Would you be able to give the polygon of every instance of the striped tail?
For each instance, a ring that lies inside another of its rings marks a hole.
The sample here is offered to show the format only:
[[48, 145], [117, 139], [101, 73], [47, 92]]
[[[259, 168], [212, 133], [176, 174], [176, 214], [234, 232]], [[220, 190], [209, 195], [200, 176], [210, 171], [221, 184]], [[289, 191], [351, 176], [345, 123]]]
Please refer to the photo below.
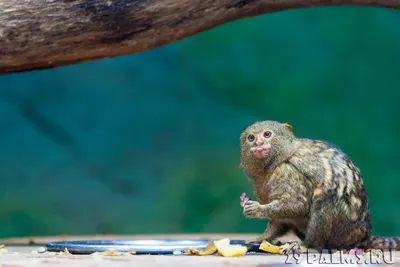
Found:
[[382, 237], [372, 236], [370, 240], [370, 248], [372, 249], [391, 250], [400, 250], [400, 237]]

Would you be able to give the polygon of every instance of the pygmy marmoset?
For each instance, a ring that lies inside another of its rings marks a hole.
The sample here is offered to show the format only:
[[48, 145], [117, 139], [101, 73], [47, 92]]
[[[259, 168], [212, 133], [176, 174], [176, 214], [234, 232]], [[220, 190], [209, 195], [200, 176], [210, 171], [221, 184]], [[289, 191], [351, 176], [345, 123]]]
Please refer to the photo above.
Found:
[[249, 218], [268, 219], [269, 223], [262, 236], [249, 242], [273, 241], [291, 230], [298, 236], [301, 242], [296, 245], [303, 249], [307, 248], [319, 250], [326, 249], [343, 249], [347, 250], [355, 248], [364, 249], [400, 249], [400, 238], [396, 237], [387, 238], [372, 236], [372, 230], [370, 210], [368, 197], [360, 170], [356, 167], [346, 154], [335, 145], [322, 141], [298, 138], [294, 136], [290, 125], [272, 121], [262, 121], [249, 126], [240, 136], [241, 156], [240, 166], [253, 183], [259, 202], [246, 198], [241, 197], [241, 203], [245, 217]]

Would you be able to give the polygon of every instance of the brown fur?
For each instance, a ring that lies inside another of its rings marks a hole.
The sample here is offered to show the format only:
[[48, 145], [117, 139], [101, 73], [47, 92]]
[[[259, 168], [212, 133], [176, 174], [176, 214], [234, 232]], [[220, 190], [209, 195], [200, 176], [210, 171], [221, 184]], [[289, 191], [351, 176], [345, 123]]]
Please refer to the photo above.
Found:
[[[400, 239], [395, 237], [389, 238], [373, 237], [371, 233], [372, 229], [369, 202], [362, 176], [359, 170], [344, 152], [334, 145], [321, 141], [297, 138], [293, 135], [292, 126], [273, 121], [263, 121], [254, 124], [247, 128], [241, 136], [241, 161], [240, 166], [253, 183], [259, 201], [247, 201], [244, 205], [244, 215], [248, 218], [268, 219], [269, 223], [263, 235], [255, 241], [267, 240], [271, 242], [275, 239], [291, 230], [300, 238], [305, 247], [319, 250], [326, 249], [350, 249], [354, 248], [395, 249], [400, 249]], [[251, 150], [262, 146], [268, 147], [265, 158], [257, 158]], [[267, 130], [273, 133], [271, 137], [266, 138], [261, 134]], [[255, 136], [256, 141], [250, 143], [249, 134]]]

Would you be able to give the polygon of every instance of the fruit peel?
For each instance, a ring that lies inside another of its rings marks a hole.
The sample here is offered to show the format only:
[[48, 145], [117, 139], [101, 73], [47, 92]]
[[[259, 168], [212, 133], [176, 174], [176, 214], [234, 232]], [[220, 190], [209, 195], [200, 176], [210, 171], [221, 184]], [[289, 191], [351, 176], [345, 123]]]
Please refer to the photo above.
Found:
[[260, 245], [259, 248], [260, 250], [273, 254], [282, 254], [284, 250], [282, 247], [276, 246], [272, 244], [267, 241], [264, 240]]
[[230, 243], [230, 239], [226, 238], [223, 239], [209, 242], [204, 250], [198, 250], [191, 248], [186, 249], [186, 253], [189, 255], [203, 256], [208, 255], [210, 255], [214, 254], [217, 250], [217, 256], [232, 257], [238, 257], [243, 256], [246, 254], [248, 250], [246, 246], [238, 245], [231, 245]]
[[210, 241], [207, 245], [205, 249], [203, 250], [197, 250], [192, 248], [188, 248], [186, 249], [186, 253], [189, 255], [203, 256], [207, 255], [211, 255], [216, 252], [217, 248], [216, 250], [215, 242], [214, 241]]

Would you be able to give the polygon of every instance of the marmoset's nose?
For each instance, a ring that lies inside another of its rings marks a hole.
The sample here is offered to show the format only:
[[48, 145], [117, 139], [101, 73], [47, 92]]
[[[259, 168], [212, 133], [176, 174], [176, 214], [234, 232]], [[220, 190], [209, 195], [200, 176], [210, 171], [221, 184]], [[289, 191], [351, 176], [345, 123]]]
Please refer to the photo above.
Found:
[[256, 145], [259, 146], [264, 144], [264, 141], [262, 139], [259, 139], [256, 141]]

